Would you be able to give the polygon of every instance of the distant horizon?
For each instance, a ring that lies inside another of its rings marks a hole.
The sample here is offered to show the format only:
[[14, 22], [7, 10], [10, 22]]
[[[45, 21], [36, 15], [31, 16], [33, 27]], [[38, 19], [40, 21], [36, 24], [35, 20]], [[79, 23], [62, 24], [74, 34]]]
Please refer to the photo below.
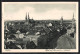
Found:
[[[6, 21], [27, 21], [25, 20], [3, 20]], [[73, 20], [71, 19], [63, 19], [63, 21], [66, 20]], [[60, 19], [53, 19], [54, 20], [62, 20]], [[33, 19], [35, 21], [39, 21], [41, 20], [37, 20]], [[48, 20], [50, 19], [45, 19]], [[44, 21], [44, 20], [43, 19], [43, 21]], [[52, 20], [52, 19], [51, 19], [51, 20]]]

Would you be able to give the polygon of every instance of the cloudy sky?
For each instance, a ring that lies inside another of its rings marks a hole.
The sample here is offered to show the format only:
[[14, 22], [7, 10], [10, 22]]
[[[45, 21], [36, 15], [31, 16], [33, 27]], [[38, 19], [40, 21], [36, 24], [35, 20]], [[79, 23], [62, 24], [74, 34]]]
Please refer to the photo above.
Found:
[[58, 19], [59, 20], [63, 15], [63, 19], [72, 19], [72, 17], [74, 12], [74, 16], [76, 19], [76, 3], [72, 2], [74, 3], [54, 3], [56, 2], [46, 3], [47, 2], [43, 3], [38, 2], [40, 3], [32, 3], [26, 2], [28, 3], [24, 2], [26, 3], [19, 3], [15, 2], [11, 3], [10, 2], [8, 3], [3, 3], [3, 7], [5, 8], [2, 8], [3, 12], [2, 13], [4, 19], [7, 20], [24, 20], [26, 15], [26, 13], [30, 12], [29, 13], [31, 20], [33, 18], [35, 20], [49, 20], [47, 19], [51, 20]]

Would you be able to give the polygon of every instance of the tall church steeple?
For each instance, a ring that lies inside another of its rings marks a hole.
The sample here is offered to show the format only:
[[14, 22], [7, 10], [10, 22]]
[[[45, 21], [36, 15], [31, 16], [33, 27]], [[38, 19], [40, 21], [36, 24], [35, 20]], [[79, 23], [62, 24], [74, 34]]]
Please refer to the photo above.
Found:
[[72, 28], [74, 28], [75, 23], [74, 14], [73, 12], [72, 24]]
[[28, 21], [30, 19], [29, 14], [28, 12]]
[[63, 17], [62, 15], [60, 24], [63, 24]]
[[76, 21], [75, 20], [74, 17], [74, 13], [73, 12], [73, 16], [72, 20]]
[[26, 12], [26, 20], [25, 25], [26, 23], [28, 26], [30, 18], [29, 16], [29, 12], [27, 16], [27, 14]]
[[27, 17], [27, 12], [26, 14], [26, 18], [25, 16], [26, 22], [28, 20]]
[[62, 15], [60, 22], [61, 29], [63, 26], [63, 17]]
[[74, 17], [74, 12], [73, 14], [73, 19]]
[[63, 21], [63, 15], [61, 18], [61, 21]]

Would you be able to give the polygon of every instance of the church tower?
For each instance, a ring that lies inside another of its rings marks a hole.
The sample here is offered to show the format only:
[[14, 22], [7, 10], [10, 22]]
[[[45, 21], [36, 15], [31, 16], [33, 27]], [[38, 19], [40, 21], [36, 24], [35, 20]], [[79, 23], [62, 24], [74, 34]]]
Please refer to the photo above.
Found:
[[28, 12], [28, 21], [30, 19], [29, 14]]
[[27, 22], [27, 12], [26, 15], [25, 19]]
[[60, 25], [62, 28], [63, 24], [63, 17], [62, 15], [60, 22]]
[[30, 21], [29, 12], [27, 16], [27, 12], [26, 14], [26, 18], [25, 16], [26, 21], [25, 24], [29, 25], [29, 19]]
[[74, 28], [75, 24], [74, 14], [73, 12], [72, 24], [72, 28]]

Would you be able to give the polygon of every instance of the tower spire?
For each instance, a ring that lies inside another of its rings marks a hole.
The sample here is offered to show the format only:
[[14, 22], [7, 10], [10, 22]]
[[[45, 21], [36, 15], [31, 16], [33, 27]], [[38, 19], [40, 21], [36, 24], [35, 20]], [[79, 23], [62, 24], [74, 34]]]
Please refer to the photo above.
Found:
[[26, 22], [27, 20], [27, 12], [26, 14]]
[[61, 18], [61, 22], [63, 22], [63, 15]]
[[29, 12], [28, 14], [28, 21], [29, 19]]
[[75, 21], [74, 14], [73, 12], [73, 16], [72, 21]]
[[75, 23], [74, 14], [73, 12], [72, 24], [72, 28], [74, 28]]
[[62, 29], [63, 26], [63, 16], [61, 16], [61, 20], [60, 25]]
[[74, 18], [74, 12], [73, 14], [73, 20]]
[[73, 14], [73, 19], [74, 17], [74, 12]]

